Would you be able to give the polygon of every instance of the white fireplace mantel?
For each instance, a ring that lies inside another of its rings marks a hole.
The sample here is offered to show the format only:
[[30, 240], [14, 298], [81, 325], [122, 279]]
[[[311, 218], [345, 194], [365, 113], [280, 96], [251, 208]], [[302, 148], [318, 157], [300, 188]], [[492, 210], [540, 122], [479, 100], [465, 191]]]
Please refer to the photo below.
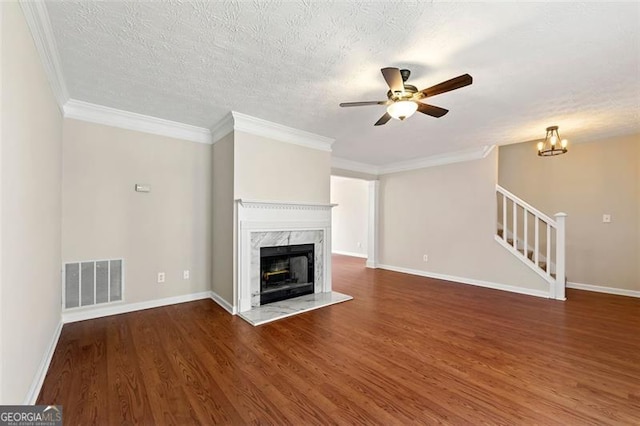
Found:
[[331, 293], [331, 210], [336, 204], [260, 201], [256, 200], [236, 199], [237, 221], [237, 274], [236, 285], [234, 289], [234, 299], [238, 312], [245, 312], [252, 309], [251, 279], [252, 249], [251, 234], [265, 232], [300, 231], [322, 231], [322, 253], [316, 253], [322, 264], [322, 282], [316, 284], [315, 292]]

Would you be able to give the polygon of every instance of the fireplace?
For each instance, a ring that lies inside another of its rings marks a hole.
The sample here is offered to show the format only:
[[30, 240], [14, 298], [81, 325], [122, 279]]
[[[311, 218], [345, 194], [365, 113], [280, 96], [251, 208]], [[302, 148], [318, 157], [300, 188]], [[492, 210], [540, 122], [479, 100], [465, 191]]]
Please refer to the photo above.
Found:
[[[237, 218], [238, 241], [237, 250], [237, 284], [234, 311], [245, 313], [270, 303], [300, 296], [310, 297], [322, 293], [332, 294], [331, 287], [331, 205], [237, 200]], [[264, 257], [276, 264], [266, 268]], [[278, 258], [289, 258], [288, 263], [286, 259], [278, 262]]]
[[293, 245], [260, 248], [260, 305], [314, 293], [314, 244], [299, 244]]

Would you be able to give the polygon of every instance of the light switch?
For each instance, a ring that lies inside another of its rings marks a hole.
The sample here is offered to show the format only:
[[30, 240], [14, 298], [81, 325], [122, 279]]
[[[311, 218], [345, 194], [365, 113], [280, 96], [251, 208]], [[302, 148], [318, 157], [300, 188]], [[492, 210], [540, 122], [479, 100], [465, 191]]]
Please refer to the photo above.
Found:
[[602, 219], [603, 223], [611, 223], [611, 215], [609, 214], [603, 214], [603, 218]]

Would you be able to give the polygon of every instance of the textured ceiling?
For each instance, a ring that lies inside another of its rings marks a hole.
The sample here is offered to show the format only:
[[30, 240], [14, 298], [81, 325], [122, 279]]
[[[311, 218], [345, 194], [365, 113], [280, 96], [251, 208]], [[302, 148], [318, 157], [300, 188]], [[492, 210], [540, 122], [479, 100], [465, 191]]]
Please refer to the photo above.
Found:
[[[640, 131], [640, 4], [582, 3], [433, 3], [419, 2], [233, 1], [215, 2], [174, 0], [166, 2], [51, 2], [47, 5], [70, 96], [75, 99], [208, 128], [232, 110], [336, 139], [333, 155], [350, 160], [381, 165], [487, 145], [511, 143], [541, 138], [547, 125], [559, 125], [562, 136], [576, 142], [602, 136]], [[429, 103], [451, 109], [447, 116], [437, 119], [417, 114], [405, 122], [391, 121], [385, 126], [373, 127], [373, 123], [384, 113], [384, 107], [338, 108], [340, 101], [384, 100], [387, 89], [379, 69], [388, 66], [407, 67], [413, 72], [409, 82], [421, 89], [464, 73], [474, 76], [474, 85], [432, 98]]]

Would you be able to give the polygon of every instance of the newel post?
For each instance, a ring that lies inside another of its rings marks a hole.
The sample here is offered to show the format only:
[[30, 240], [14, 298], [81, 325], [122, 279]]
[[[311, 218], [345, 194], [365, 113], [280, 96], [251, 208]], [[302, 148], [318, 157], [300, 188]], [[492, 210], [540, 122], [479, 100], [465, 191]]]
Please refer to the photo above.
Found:
[[559, 212], [554, 215], [557, 224], [556, 245], [556, 277], [554, 293], [554, 298], [558, 300], [566, 300], [565, 294], [566, 274], [566, 253], [565, 249], [566, 245], [565, 234], [565, 225], [567, 214], [562, 212]]

